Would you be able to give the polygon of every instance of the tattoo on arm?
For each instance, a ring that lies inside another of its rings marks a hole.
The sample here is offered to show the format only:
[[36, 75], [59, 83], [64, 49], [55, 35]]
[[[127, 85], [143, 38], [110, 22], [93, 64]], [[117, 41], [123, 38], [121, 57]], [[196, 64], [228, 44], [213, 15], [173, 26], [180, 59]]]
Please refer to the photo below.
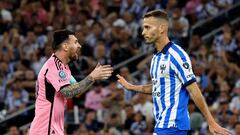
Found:
[[90, 86], [92, 86], [93, 82], [94, 83], [93, 79], [89, 76], [86, 77], [86, 78], [79, 82], [72, 85], [67, 86], [61, 89], [60, 91], [62, 94], [63, 95], [68, 98], [71, 98], [77, 95], [82, 94], [87, 91]]

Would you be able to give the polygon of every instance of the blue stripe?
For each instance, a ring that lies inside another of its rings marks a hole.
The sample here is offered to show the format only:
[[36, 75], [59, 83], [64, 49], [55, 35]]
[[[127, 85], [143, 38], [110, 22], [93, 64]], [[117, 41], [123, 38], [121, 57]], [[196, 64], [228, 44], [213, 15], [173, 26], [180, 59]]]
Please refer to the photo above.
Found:
[[185, 87], [181, 87], [179, 95], [179, 103], [178, 105], [176, 119], [177, 119], [176, 124], [178, 128], [178, 129], [183, 130], [190, 130], [190, 120], [188, 116], [188, 108], [189, 94]]
[[[157, 62], [155, 73], [155, 77], [157, 80], [157, 73], [159, 69], [159, 66], [161, 54], [160, 56], [156, 56], [158, 57]], [[156, 117], [158, 120], [159, 116], [159, 107], [156, 101], [158, 99], [155, 99], [155, 103], [154, 103], [156, 108], [155, 112], [156, 110]], [[156, 92], [156, 86], [154, 89], [154, 92]], [[161, 85], [160, 84], [160, 86], [161, 86]], [[156, 98], [156, 97], [155, 96], [155, 98]]]
[[175, 88], [176, 85], [175, 80], [175, 76], [174, 78], [175, 73], [173, 69], [171, 67], [169, 71], [170, 81], [170, 87], [169, 85], [170, 91], [170, 107], [168, 108], [165, 120], [165, 122], [166, 122], [168, 123], [164, 123], [164, 127], [162, 128], [168, 128], [168, 124], [171, 113], [172, 107], [174, 106], [175, 102], [175, 91], [176, 93]]
[[168, 58], [169, 54], [166, 54], [164, 58], [166, 61]]
[[187, 135], [188, 133], [188, 131], [186, 130], [180, 130], [177, 128], [155, 128], [154, 131], [155, 134], [158, 135]]
[[180, 56], [184, 63], [185, 62], [187, 61], [186, 57], [181, 50], [177, 47], [175, 46], [177, 45], [172, 45], [173, 50], [175, 50]]
[[[164, 78], [160, 78], [161, 94], [160, 93], [161, 97], [160, 95], [161, 100], [160, 98], [161, 101], [162, 109], [164, 111], [166, 109], [165, 100], [165, 79]], [[160, 121], [162, 118], [161, 116], [161, 118]]]
[[[184, 74], [184, 72], [180, 65], [179, 64], [173, 56], [170, 57], [171, 62], [175, 65], [177, 69], [180, 73], [181, 77], [182, 77], [184, 82], [181, 83], [185, 84], [183, 83], [187, 82], [187, 80]], [[181, 80], [180, 77], [179, 79]]]

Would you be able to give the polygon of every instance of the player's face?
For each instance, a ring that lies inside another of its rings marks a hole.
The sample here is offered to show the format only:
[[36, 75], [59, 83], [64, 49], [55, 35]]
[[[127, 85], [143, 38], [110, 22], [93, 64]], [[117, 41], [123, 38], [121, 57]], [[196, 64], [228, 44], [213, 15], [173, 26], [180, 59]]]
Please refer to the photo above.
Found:
[[79, 58], [80, 54], [80, 50], [81, 46], [78, 41], [76, 37], [74, 35], [70, 35], [69, 38], [68, 45], [69, 43], [69, 59], [72, 60], [77, 60]]
[[146, 42], [147, 43], [155, 43], [158, 39], [159, 41], [159, 39], [161, 35], [160, 28], [159, 29], [160, 25], [159, 22], [156, 18], [152, 17], [148, 17], [150, 18], [144, 18], [143, 23], [143, 28], [142, 35], [143, 35]]

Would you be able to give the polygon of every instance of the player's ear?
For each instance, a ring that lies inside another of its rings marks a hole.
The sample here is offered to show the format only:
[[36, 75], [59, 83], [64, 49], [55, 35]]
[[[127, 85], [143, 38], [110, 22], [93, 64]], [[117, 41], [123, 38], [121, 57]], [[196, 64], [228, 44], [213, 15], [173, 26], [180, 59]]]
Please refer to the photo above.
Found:
[[159, 26], [159, 31], [162, 33], [168, 29], [168, 26], [165, 24]]
[[160, 33], [163, 33], [164, 31], [164, 26], [163, 25], [159, 25], [159, 27], [158, 28]]
[[64, 51], [68, 51], [69, 47], [65, 42], [63, 45], [63, 49]]

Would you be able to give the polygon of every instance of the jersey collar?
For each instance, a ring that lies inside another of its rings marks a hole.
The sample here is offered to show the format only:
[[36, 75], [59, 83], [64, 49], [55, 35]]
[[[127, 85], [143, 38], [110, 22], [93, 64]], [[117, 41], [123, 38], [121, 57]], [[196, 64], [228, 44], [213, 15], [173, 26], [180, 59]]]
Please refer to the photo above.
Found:
[[169, 41], [171, 42], [168, 42], [160, 52], [156, 52], [158, 51], [155, 49], [154, 54], [156, 54], [157, 55], [161, 53], [166, 54], [166, 53], [173, 43], [174, 42]]
[[62, 63], [63, 63], [55, 54], [54, 52], [52, 55], [52, 57], [53, 57], [60, 61]]

